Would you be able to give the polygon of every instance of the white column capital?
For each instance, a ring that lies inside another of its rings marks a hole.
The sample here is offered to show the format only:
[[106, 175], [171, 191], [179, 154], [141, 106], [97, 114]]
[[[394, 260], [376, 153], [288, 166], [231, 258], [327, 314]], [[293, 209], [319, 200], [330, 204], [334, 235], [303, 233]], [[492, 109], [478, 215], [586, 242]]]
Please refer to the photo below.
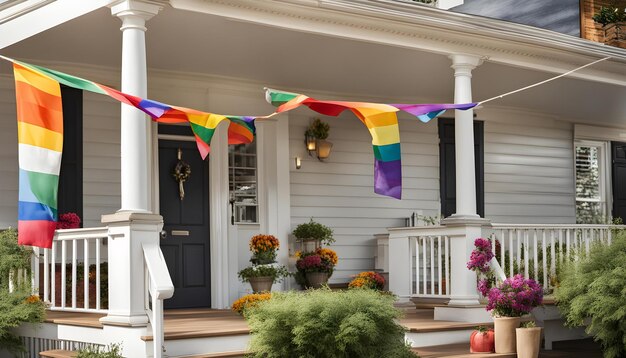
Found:
[[111, 6], [111, 11], [112, 15], [120, 18], [123, 23], [121, 30], [123, 31], [130, 28], [138, 29], [146, 32], [145, 22], [157, 14], [164, 8], [160, 3], [154, 1], [136, 0], [125, 0], [114, 4], [116, 5]]
[[471, 77], [471, 71], [483, 63], [483, 58], [479, 56], [467, 54], [452, 54], [448, 56], [452, 61], [451, 67], [455, 70], [455, 76], [463, 75]]

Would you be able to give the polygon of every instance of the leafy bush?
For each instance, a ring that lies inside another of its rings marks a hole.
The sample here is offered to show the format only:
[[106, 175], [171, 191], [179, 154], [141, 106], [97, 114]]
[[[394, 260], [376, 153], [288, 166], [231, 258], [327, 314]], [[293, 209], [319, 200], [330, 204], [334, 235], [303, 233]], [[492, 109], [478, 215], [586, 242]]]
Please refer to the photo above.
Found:
[[394, 298], [389, 295], [384, 295], [372, 290], [360, 290], [332, 291], [328, 289], [308, 290], [303, 293], [290, 292], [273, 294], [272, 299], [261, 303], [245, 312], [252, 334], [250, 349], [250, 356], [267, 358], [278, 357], [338, 357], [416, 357], [404, 341], [404, 329], [394, 321], [401, 315], [400, 311], [393, 307]]
[[104, 348], [97, 346], [87, 346], [86, 348], [82, 349], [78, 352], [77, 358], [123, 358], [121, 351], [121, 344], [110, 344], [108, 347]]
[[590, 317], [590, 322], [585, 331], [594, 336], [594, 340], [601, 341], [605, 358], [626, 357], [626, 234], [622, 231], [614, 237], [612, 245], [594, 245], [587, 257], [583, 257], [580, 261], [572, 263], [564, 267], [560, 284], [556, 291], [557, 303], [566, 320], [566, 324], [570, 326], [583, 326]]
[[25, 350], [19, 338], [10, 332], [11, 328], [17, 327], [24, 322], [36, 323], [44, 321], [45, 306], [38, 296], [31, 296], [30, 279], [23, 280], [21, 285], [14, 279], [13, 291], [9, 293], [9, 277], [20, 269], [26, 273], [27, 278], [30, 274], [30, 258], [32, 251], [28, 248], [17, 245], [17, 231], [11, 229], [0, 232], [0, 346], [16, 355]]

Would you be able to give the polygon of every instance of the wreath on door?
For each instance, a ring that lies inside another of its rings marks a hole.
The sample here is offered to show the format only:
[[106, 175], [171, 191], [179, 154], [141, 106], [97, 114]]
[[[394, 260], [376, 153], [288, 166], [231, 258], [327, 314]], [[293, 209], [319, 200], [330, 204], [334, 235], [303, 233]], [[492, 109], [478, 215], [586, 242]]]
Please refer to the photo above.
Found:
[[190, 165], [182, 160], [182, 151], [180, 147], [178, 149], [177, 157], [178, 161], [174, 168], [174, 170], [172, 174], [174, 178], [179, 184], [179, 194], [180, 200], [183, 200], [185, 195], [183, 183], [188, 180], [191, 174], [191, 169]]

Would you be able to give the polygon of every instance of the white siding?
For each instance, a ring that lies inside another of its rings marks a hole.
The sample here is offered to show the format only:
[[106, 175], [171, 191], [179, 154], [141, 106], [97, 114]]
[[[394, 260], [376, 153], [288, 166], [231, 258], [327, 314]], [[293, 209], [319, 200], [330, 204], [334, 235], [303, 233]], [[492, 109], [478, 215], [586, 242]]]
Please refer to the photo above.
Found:
[[120, 207], [120, 118], [120, 103], [105, 96], [83, 91], [83, 106], [83, 206], [84, 227], [101, 226], [101, 215], [115, 213]]
[[[385, 232], [388, 227], [404, 226], [404, 220], [414, 212], [424, 215], [436, 215], [440, 212], [439, 195], [439, 172], [437, 122], [426, 124], [404, 118], [400, 120], [403, 170], [403, 200], [397, 200], [375, 194], [373, 184], [373, 155], [370, 135], [365, 126], [352, 114], [345, 114], [338, 118], [321, 116], [301, 110], [289, 114], [290, 130], [290, 157], [302, 157], [302, 167], [298, 171], [292, 166], [290, 176], [292, 228], [312, 218], [334, 229], [336, 243], [331, 246], [338, 254], [340, 261], [330, 282], [345, 282], [353, 275], [359, 272], [373, 269], [376, 244], [373, 235]], [[318, 117], [331, 125], [329, 139], [333, 144], [331, 155], [325, 162], [320, 162], [314, 157], [308, 156], [304, 146], [304, 133], [311, 120]]]
[[18, 161], [17, 128], [15, 96], [13, 76], [0, 76], [0, 228], [12, 227], [16, 227], [17, 223], [18, 179]]
[[557, 121], [552, 118], [526, 112], [486, 109], [479, 112], [478, 118], [485, 121], [485, 216], [494, 223], [575, 223], [574, 179], [573, 158], [573, 124]]

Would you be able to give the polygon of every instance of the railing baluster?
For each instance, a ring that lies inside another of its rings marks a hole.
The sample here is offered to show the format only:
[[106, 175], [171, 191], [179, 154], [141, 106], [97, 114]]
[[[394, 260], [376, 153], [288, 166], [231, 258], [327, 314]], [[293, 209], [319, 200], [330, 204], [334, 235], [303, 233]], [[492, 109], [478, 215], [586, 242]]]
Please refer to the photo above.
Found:
[[[556, 274], [556, 261], [555, 234], [554, 230], [551, 230], [550, 241], [551, 239], [551, 259], [550, 266], [551, 278], [555, 276]], [[559, 251], [562, 257], [562, 253], [560, 249], [559, 248]]]
[[445, 293], [446, 295], [450, 295], [450, 287], [451, 283], [450, 272], [450, 259], [449, 261], [450, 253], [450, 240], [449, 236], [445, 236], [445, 252], [444, 263], [445, 267], [446, 289]]
[[53, 241], [51, 251], [51, 290], [50, 288], [51, 296], [51, 303], [52, 307], [56, 307], [56, 254], [57, 242]]
[[61, 307], [64, 308], [66, 307], [66, 241], [62, 241], [61, 244]]
[[423, 270], [422, 275], [423, 283], [422, 281], [423, 287], [423, 293], [426, 294], [428, 293], [427, 288], [427, 273], [426, 250], [426, 239], [425, 237], [421, 237], [422, 241], [422, 247], [423, 245], [422, 252], [423, 256], [422, 257], [422, 264]]
[[548, 268], [547, 263], [548, 259], [547, 255], [546, 236], [546, 229], [542, 230], [542, 257], [543, 281], [543, 285], [544, 289], [548, 289]]
[[[37, 247], [33, 247], [33, 256], [31, 259], [31, 265], [33, 272], [31, 276], [31, 295], [39, 295], [39, 290], [40, 268], [40, 250], [44, 250], [46, 249], [41, 249]], [[24, 273], [27, 274], [27, 272]]]
[[569, 261], [570, 259], [570, 241], [571, 231], [570, 229], [566, 229], [566, 260]]
[[513, 232], [515, 232], [511, 229], [508, 230], [509, 238], [509, 248], [510, 252], [509, 257], [509, 264], [510, 268], [509, 275], [510, 277], [514, 276], [514, 267], [513, 263], [515, 252], [514, 254], [513, 237]]
[[593, 235], [593, 229], [583, 229], [585, 234], [584, 233], [585, 247], [585, 254], [588, 255], [590, 250], [590, 234]]
[[77, 246], [77, 240], [72, 240], [72, 274], [71, 279], [72, 301], [72, 308], [76, 308], [77, 306], [77, 300], [76, 296], [77, 290], [77, 251], [78, 253]]
[[100, 264], [101, 266], [100, 259], [100, 250], [101, 240], [100, 238], [96, 238], [95, 242], [96, 248], [95, 246], [96, 254], [95, 262], [96, 266], [96, 278], [95, 276], [96, 284], [96, 310], [100, 310], [101, 308], [101, 303], [100, 294], [101, 296], [100, 287]]
[[527, 280], [529, 277], [529, 234], [527, 230], [526, 229], [523, 233], [523, 237], [524, 243], [523, 242], [524, 258], [524, 276]]
[[534, 280], [538, 282], [539, 261], [538, 260], [538, 246], [537, 229], [533, 230], [533, 255], [534, 263], [533, 267], [534, 275]]
[[428, 241], [430, 244], [430, 293], [434, 295], [435, 293], [435, 238], [434, 236], [430, 236], [428, 237]]
[[48, 249], [44, 249], [44, 284], [43, 301], [46, 302], [50, 302], [49, 297], [50, 290], [49, 289], [49, 283], [50, 279], [49, 274], [49, 260], [50, 250]]
[[89, 308], [89, 243], [88, 239], [83, 239], [83, 252], [84, 250], [83, 257], [83, 273], [84, 297], [83, 302], [84, 300], [84, 308], [87, 309]]
[[438, 236], [437, 245], [437, 253], [438, 281], [438, 294], [442, 296], [442, 285], [443, 281], [442, 272], [442, 236], [440, 235]]

